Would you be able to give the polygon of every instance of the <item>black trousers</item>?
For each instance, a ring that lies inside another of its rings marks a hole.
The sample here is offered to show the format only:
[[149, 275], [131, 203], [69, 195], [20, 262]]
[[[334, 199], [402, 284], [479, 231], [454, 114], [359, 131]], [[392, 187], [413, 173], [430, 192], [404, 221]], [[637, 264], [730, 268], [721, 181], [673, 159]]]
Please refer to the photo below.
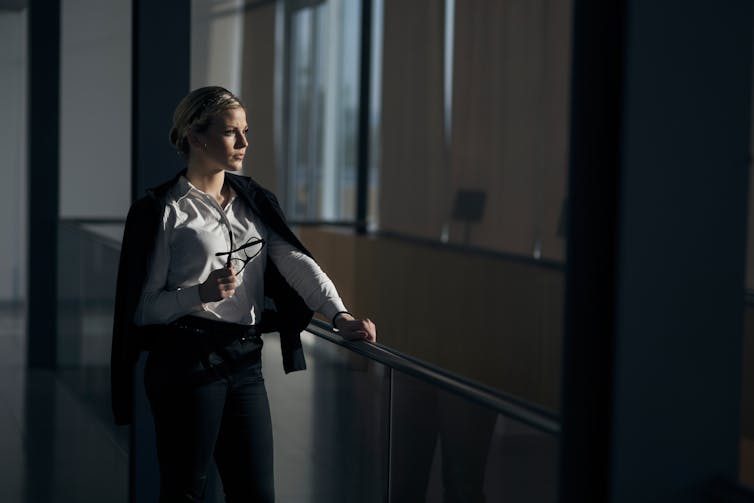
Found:
[[209, 333], [203, 335], [175, 333], [150, 352], [145, 368], [145, 388], [154, 419], [160, 476], [160, 502], [204, 502], [208, 473], [214, 455], [228, 503], [245, 502], [274, 502], [272, 430], [269, 405], [261, 367], [261, 338], [241, 339]]

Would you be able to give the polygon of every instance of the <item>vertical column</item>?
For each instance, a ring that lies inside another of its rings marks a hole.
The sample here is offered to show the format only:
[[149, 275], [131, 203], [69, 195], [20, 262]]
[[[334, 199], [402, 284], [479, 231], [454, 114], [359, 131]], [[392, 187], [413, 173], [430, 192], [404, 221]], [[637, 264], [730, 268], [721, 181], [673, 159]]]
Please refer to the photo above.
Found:
[[569, 177], [568, 185], [570, 204], [568, 230], [562, 385], [561, 502], [607, 502], [609, 467], [607, 463], [610, 448], [613, 356], [615, 315], [614, 273], [617, 249], [616, 240], [623, 57], [624, 49], [624, 2], [603, 2], [599, 0], [575, 0], [574, 4]]
[[710, 480], [737, 478], [746, 204], [752, 58], [752, 6], [750, 2], [657, 2], [637, 0], [613, 3], [579, 0], [575, 7], [570, 190], [571, 212], [569, 230], [564, 370], [561, 502], [703, 501]]
[[41, 368], [54, 368], [56, 364], [57, 308], [57, 277], [59, 189], [59, 134], [60, 112], [59, 94], [60, 78], [60, 16], [61, 8], [59, 0], [33, 0], [29, 6], [29, 99], [28, 132], [28, 251], [31, 258], [28, 262], [27, 341], [27, 362], [30, 367]]
[[659, 2], [632, 0], [627, 11], [627, 46], [622, 143], [618, 266], [617, 270], [616, 353], [611, 464], [611, 501], [702, 501], [703, 484], [716, 477], [736, 479], [738, 458], [744, 278], [752, 58], [753, 3], [741, 0], [717, 4], [705, 1]]
[[361, 9], [362, 18], [360, 34], [361, 38], [360, 53], [360, 78], [358, 129], [357, 162], [356, 205], [356, 231], [360, 234], [365, 234], [367, 229], [368, 199], [369, 146], [370, 132], [369, 120], [370, 114], [371, 92], [371, 69], [372, 59], [371, 55], [372, 29], [372, 15], [373, 5], [372, 0], [362, 0]]
[[168, 136], [172, 121], [172, 112], [182, 97], [190, 90], [190, 54], [191, 2], [180, 0], [169, 0], [158, 2], [148, 2], [144, 0], [133, 0], [133, 57], [132, 80], [133, 84], [132, 137], [132, 180], [133, 200], [141, 197], [146, 189], [167, 179], [183, 167], [182, 160], [169, 145]]
[[[168, 0], [157, 2], [133, 0], [132, 133], [132, 200], [142, 197], [147, 189], [168, 179], [184, 166], [182, 159], [171, 147], [168, 139], [174, 108], [190, 87], [191, 2], [184, 0]], [[145, 359], [142, 355], [134, 375], [134, 423], [131, 429], [130, 501], [136, 502], [156, 500], [159, 490], [158, 470], [154, 445], [153, 424], [143, 385], [143, 371]]]

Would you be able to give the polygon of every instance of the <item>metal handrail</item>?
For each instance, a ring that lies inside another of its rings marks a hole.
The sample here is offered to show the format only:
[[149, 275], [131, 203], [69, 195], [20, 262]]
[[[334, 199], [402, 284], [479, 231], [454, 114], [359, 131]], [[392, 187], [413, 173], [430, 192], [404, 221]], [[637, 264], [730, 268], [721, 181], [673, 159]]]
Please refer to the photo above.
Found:
[[380, 345], [361, 341], [347, 341], [332, 332], [328, 324], [315, 318], [306, 330], [314, 335], [350, 350], [366, 358], [411, 376], [472, 401], [506, 416], [510, 417], [548, 434], [560, 435], [560, 421], [556, 415], [542, 408], [454, 374], [430, 364]]
[[99, 243], [119, 251], [122, 243], [116, 239], [93, 232], [83, 226], [88, 225], [123, 225], [125, 221], [103, 221], [90, 220], [76, 219], [60, 219], [59, 222], [61, 226], [67, 226], [81, 232], [88, 234], [90, 238]]

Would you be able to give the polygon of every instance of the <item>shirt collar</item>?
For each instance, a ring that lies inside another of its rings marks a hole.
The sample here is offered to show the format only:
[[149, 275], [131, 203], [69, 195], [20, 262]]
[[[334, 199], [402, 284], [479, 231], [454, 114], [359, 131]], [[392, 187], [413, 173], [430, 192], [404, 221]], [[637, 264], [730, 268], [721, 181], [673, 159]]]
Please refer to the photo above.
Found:
[[188, 180], [184, 175], [180, 176], [176, 185], [176, 190], [175, 197], [176, 201], [179, 201], [184, 198], [188, 196], [195, 188]]
[[[176, 186], [176, 202], [177, 202], [190, 195], [201, 196], [206, 196], [207, 194], [196, 187], [183, 175], [181, 175]], [[231, 184], [226, 181], [230, 194], [230, 198], [226, 206], [230, 205], [236, 198], [237, 194]]]

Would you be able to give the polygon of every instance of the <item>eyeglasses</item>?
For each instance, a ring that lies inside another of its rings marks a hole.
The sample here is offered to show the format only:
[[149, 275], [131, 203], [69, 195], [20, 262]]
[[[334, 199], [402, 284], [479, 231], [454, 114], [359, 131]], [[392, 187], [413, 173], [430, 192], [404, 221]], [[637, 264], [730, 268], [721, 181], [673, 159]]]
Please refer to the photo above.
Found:
[[[256, 237], [252, 238], [243, 245], [235, 249], [233, 249], [227, 252], [218, 252], [214, 255], [219, 256], [228, 255], [226, 263], [226, 267], [230, 268], [232, 260], [242, 261], [243, 265], [234, 274], [240, 274], [241, 272], [251, 260], [255, 258], [261, 251], [265, 243], [265, 240], [261, 238]], [[233, 257], [234, 252], [240, 255], [237, 257]], [[253, 249], [256, 245], [260, 246], [255, 250]]]

